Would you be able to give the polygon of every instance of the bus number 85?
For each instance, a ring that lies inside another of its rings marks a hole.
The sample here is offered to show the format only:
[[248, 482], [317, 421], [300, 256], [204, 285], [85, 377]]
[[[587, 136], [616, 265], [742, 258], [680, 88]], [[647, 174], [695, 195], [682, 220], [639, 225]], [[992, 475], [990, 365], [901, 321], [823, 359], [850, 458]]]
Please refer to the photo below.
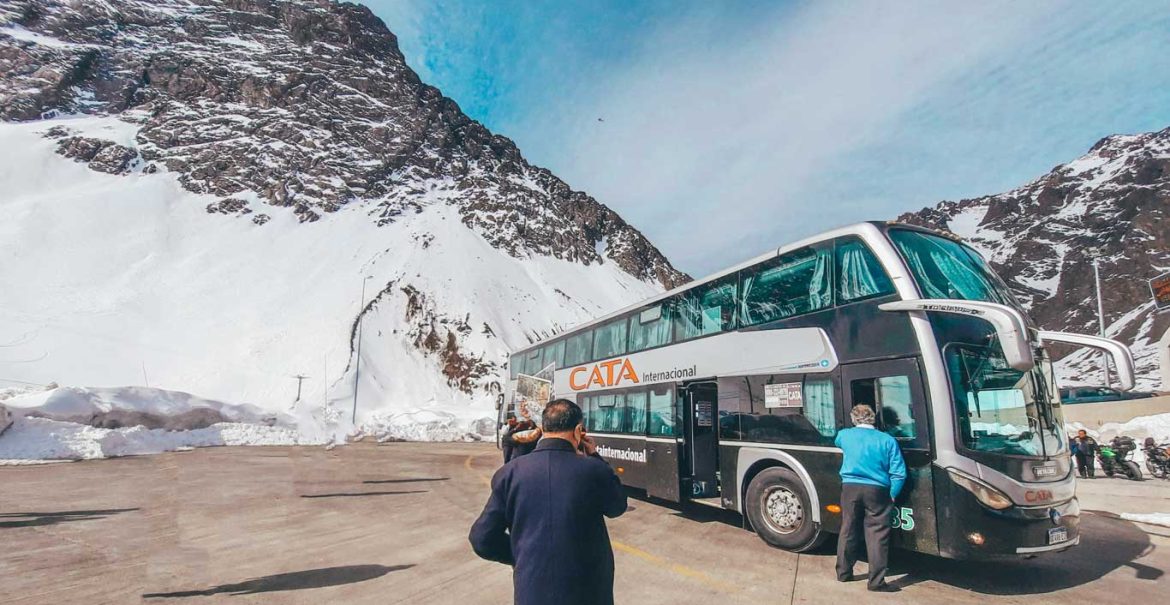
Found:
[[908, 507], [898, 507], [894, 506], [892, 510], [891, 527], [895, 529], [900, 529], [904, 531], [912, 531], [916, 525], [913, 516], [913, 509]]

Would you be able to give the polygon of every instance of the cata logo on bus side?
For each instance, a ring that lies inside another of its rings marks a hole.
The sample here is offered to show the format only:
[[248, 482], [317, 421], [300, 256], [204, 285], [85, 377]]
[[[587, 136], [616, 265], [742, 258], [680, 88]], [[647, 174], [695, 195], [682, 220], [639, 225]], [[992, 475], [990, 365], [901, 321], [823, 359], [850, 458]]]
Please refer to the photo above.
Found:
[[[586, 366], [574, 368], [570, 373], [569, 380], [570, 388], [576, 391], [583, 390], [593, 387], [612, 387], [621, 384], [624, 380], [634, 384], [640, 383], [631, 361], [627, 358], [620, 358], [598, 363], [593, 365], [591, 370]], [[588, 378], [581, 382], [581, 374], [588, 372]]]

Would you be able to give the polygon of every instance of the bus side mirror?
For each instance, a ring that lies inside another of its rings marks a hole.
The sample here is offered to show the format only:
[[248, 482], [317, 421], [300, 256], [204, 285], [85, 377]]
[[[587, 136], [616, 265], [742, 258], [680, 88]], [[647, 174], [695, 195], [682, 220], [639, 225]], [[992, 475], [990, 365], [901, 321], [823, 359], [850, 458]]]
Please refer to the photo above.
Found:
[[1135, 364], [1132, 353], [1127, 346], [1115, 340], [1096, 336], [1048, 331], [1040, 331], [1039, 335], [1042, 341], [1062, 342], [1097, 349], [1107, 352], [1113, 360], [1121, 390], [1126, 391], [1133, 389], [1135, 385]]
[[1023, 372], [1031, 371], [1035, 366], [1035, 359], [1028, 343], [1026, 324], [1019, 312], [1012, 308], [1004, 305], [979, 301], [951, 299], [915, 299], [889, 302], [878, 306], [882, 311], [927, 312], [935, 312], [962, 315], [979, 318], [990, 323], [994, 328], [1004, 353], [1005, 360], [1013, 369]]
[[501, 392], [501, 394], [497, 395], [495, 406], [496, 410], [499, 410], [503, 408], [504, 400], [504, 396]]

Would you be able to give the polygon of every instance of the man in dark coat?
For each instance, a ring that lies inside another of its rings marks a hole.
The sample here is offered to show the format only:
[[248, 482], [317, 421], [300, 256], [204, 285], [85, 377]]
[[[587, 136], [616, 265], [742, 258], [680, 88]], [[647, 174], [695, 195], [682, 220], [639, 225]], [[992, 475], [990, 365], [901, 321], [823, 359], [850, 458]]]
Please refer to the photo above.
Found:
[[491, 483], [492, 493], [482, 513], [471, 529], [469, 539], [477, 556], [513, 566], [515, 605], [613, 605], [614, 559], [604, 517], [616, 518], [626, 511], [626, 496], [614, 470], [597, 454], [594, 442], [585, 434], [582, 412], [575, 403], [560, 398], [548, 404], [542, 415], [543, 437], [531, 454], [515, 458], [496, 472]]
[[1073, 453], [1078, 469], [1079, 475], [1083, 478], [1094, 478], [1095, 474], [1095, 457], [1098, 447], [1097, 442], [1091, 437], [1087, 435], [1087, 431], [1083, 430], [1079, 430], [1076, 437], [1073, 441], [1074, 448]]

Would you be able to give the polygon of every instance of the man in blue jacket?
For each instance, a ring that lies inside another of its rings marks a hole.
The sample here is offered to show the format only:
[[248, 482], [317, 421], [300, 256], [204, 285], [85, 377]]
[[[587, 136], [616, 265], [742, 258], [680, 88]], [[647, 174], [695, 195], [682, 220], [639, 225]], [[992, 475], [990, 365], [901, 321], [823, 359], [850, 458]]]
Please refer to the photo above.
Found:
[[485, 559], [513, 565], [514, 603], [518, 605], [613, 605], [614, 559], [604, 517], [616, 518], [625, 512], [628, 503], [622, 485], [611, 467], [597, 453], [593, 441], [585, 433], [581, 409], [571, 401], [559, 399], [548, 404], [542, 414], [543, 437], [532, 453], [514, 459], [496, 472], [491, 483], [492, 493], [482, 513], [471, 529], [469, 539], [476, 554]]
[[840, 473], [842, 484], [841, 506], [842, 525], [838, 543], [836, 569], [838, 580], [844, 582], [852, 580], [854, 565], [858, 558], [862, 543], [860, 534], [864, 533], [864, 543], [868, 564], [868, 587], [870, 591], [890, 592], [898, 590], [885, 582], [886, 575], [893, 503], [906, 481], [906, 468], [896, 438], [875, 429], [875, 413], [872, 407], [862, 404], [853, 407], [850, 414], [854, 427], [839, 431], [835, 443], [844, 452]]

